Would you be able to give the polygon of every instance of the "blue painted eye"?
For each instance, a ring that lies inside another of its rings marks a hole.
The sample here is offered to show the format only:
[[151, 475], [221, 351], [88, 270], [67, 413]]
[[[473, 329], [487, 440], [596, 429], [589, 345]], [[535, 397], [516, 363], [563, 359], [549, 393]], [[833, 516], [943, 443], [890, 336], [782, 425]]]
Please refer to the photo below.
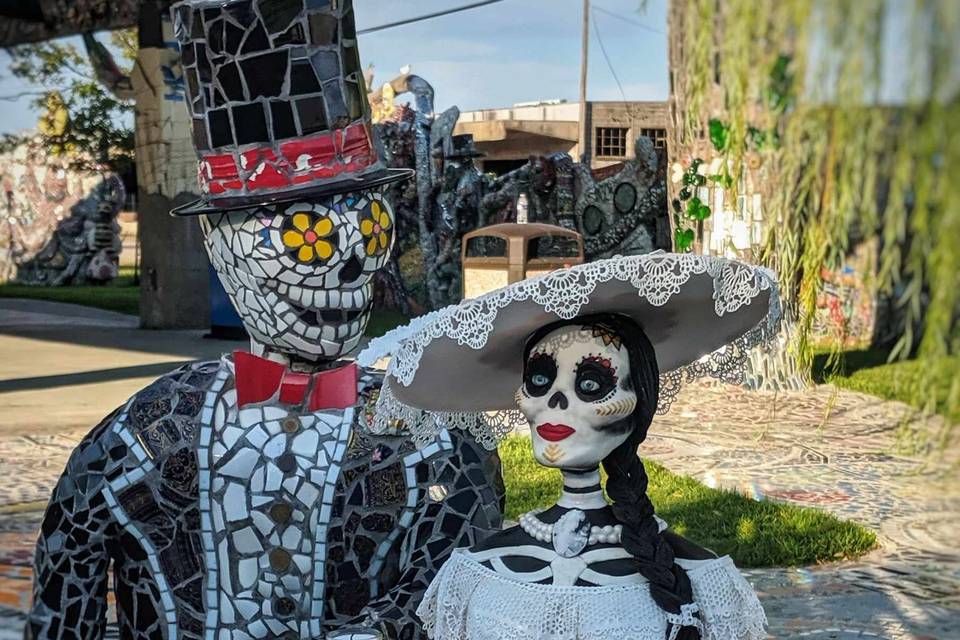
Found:
[[540, 374], [534, 374], [530, 379], [531, 383], [539, 387], [545, 386], [550, 383], [550, 379], [546, 375]]
[[586, 393], [595, 393], [599, 390], [601, 385], [597, 381], [590, 379], [584, 379], [579, 382], [580, 390]]

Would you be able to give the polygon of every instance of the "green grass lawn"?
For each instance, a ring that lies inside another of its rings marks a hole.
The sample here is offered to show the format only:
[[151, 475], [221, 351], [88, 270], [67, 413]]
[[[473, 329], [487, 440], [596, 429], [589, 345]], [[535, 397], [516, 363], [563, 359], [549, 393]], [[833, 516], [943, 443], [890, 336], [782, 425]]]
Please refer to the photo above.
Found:
[[[815, 356], [812, 374], [816, 382], [831, 382], [840, 387], [877, 396], [882, 398], [901, 401], [921, 409], [929, 396], [924, 377], [924, 365], [916, 359], [887, 363], [888, 352], [881, 348], [844, 352], [839, 369], [833, 371], [828, 365], [829, 353], [820, 353]], [[960, 377], [960, 355], [943, 358], [933, 370], [935, 374], [929, 382], [933, 385], [936, 402], [934, 409], [954, 423], [960, 424], [960, 404], [954, 400], [952, 409], [949, 400], [951, 392], [960, 394], [960, 389], [952, 388]]]
[[[844, 521], [822, 511], [775, 502], [758, 502], [735, 492], [712, 489], [691, 478], [674, 474], [658, 464], [646, 461], [646, 468], [650, 479], [649, 494], [659, 515], [670, 524], [672, 530], [721, 555], [729, 554], [740, 567], [797, 566], [858, 557], [876, 545], [876, 535], [858, 524]], [[529, 437], [511, 435], [499, 447], [507, 493], [507, 517], [514, 520], [529, 509], [551, 505], [559, 495], [562, 483], [559, 471], [539, 466], [532, 457]]]
[[37, 286], [10, 283], [0, 284], [0, 298], [25, 298], [83, 305], [136, 316], [139, 312], [139, 287], [135, 285], [132, 270], [124, 268], [116, 279], [110, 283], [100, 286], [69, 286], [59, 287]]

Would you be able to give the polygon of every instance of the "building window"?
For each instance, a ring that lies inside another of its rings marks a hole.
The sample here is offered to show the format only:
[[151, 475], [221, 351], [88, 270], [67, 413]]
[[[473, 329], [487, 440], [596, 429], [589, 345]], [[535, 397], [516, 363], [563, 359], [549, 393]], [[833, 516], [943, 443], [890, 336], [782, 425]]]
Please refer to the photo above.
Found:
[[596, 156], [600, 157], [621, 158], [626, 157], [628, 128], [618, 127], [597, 127], [595, 131], [596, 151]]
[[655, 148], [666, 148], [666, 129], [645, 128], [641, 128], [641, 136], [648, 137], [653, 143]]

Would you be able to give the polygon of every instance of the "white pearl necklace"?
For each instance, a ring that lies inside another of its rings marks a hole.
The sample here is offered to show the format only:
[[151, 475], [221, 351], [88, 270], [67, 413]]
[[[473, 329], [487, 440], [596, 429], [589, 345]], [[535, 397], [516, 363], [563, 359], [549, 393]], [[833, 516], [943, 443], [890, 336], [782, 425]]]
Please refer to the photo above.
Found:
[[[521, 515], [519, 523], [523, 531], [538, 541], [547, 543], [553, 541], [555, 525], [542, 522], [536, 515], [542, 513], [543, 509], [537, 509]], [[617, 544], [621, 542], [622, 525], [591, 526], [587, 545], [602, 544]]]

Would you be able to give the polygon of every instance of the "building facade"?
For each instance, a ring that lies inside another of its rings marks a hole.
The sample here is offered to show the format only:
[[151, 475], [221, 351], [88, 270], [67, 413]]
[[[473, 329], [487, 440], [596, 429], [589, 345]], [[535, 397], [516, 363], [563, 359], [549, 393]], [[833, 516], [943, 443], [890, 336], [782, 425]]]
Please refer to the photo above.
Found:
[[579, 141], [580, 104], [560, 101], [546, 101], [537, 103], [521, 103], [509, 108], [461, 112], [454, 134], [472, 134], [478, 149], [487, 155], [476, 162], [482, 170], [502, 174], [523, 165], [532, 156], [560, 152], [567, 153], [577, 159], [584, 155], [589, 156], [591, 168], [598, 169], [626, 161], [635, 157], [634, 141], [641, 135], [651, 138], [658, 149], [667, 147], [668, 106], [666, 102], [590, 101], [586, 105], [587, 140]]

